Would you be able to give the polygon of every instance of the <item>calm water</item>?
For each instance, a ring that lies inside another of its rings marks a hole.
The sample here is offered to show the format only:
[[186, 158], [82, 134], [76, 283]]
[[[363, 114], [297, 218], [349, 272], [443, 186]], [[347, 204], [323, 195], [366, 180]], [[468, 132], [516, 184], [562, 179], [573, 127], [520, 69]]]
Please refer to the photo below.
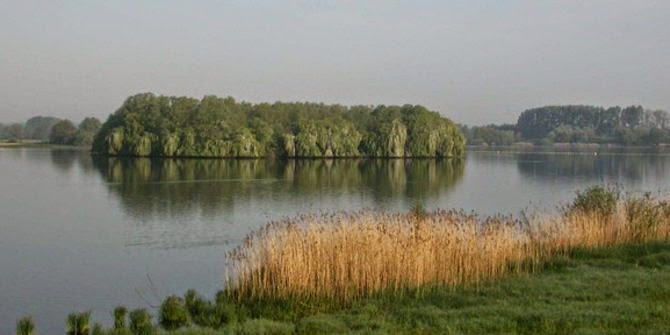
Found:
[[222, 284], [225, 253], [243, 238], [246, 233], [270, 220], [305, 212], [375, 208], [404, 211], [418, 202], [427, 208], [455, 207], [487, 213], [516, 213], [525, 208], [553, 209], [572, 198], [576, 190], [601, 182], [616, 182], [632, 192], [656, 191], [670, 195], [670, 155], [655, 154], [565, 154], [470, 152], [466, 160], [457, 162], [426, 160], [315, 160], [293, 161], [237, 160], [165, 160], [92, 158], [86, 152], [43, 149], [0, 149], [0, 335], [13, 333], [16, 319], [23, 315], [33, 315], [40, 334], [62, 333], [65, 316], [71, 311], [92, 310], [94, 320], [110, 325], [112, 307], [121, 304], [132, 308], [158, 305], [162, 297], [192, 288], [211, 296]]

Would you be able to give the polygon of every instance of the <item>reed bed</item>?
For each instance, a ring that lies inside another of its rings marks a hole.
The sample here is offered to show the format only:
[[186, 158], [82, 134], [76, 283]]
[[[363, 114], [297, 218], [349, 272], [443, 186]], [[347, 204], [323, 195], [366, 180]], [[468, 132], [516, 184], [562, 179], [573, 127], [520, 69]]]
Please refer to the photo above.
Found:
[[667, 240], [670, 235], [670, 206], [667, 202], [644, 198], [629, 197], [623, 200], [616, 200], [604, 211], [598, 206], [592, 208], [581, 206], [576, 202], [554, 215], [534, 215], [520, 219], [509, 216], [480, 217], [474, 214], [453, 210], [439, 210], [432, 212], [389, 213], [366, 210], [353, 213], [342, 212], [327, 214], [303, 215], [270, 223], [263, 228], [249, 235], [242, 244], [228, 255], [227, 293], [239, 301], [266, 299], [291, 299], [328, 298], [344, 302], [382, 292], [401, 294], [407, 290], [431, 286], [451, 286], [480, 283], [516, 273], [531, 271], [554, 256], [567, 253], [576, 248], [589, 248], [636, 242]]

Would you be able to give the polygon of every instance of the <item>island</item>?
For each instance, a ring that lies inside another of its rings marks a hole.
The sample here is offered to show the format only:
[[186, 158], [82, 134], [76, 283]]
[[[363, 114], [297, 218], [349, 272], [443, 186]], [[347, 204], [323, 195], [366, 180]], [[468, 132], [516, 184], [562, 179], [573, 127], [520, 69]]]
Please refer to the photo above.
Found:
[[206, 96], [199, 100], [187, 97], [158, 96], [149, 92], [129, 97], [115, 113], [111, 114], [93, 140], [92, 151], [98, 154], [115, 156], [162, 157], [220, 157], [243, 158], [278, 157], [288, 158], [401, 157], [421, 157], [442, 158], [461, 157], [464, 153], [465, 137], [452, 121], [419, 105], [387, 106], [348, 106], [298, 102], [290, 103], [277, 102], [255, 104], [237, 101], [231, 97]]

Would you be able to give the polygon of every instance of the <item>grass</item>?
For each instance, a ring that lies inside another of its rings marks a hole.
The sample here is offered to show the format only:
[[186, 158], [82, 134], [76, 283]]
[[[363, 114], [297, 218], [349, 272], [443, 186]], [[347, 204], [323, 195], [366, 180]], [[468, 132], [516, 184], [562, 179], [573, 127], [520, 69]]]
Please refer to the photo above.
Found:
[[[648, 332], [661, 333], [670, 331], [670, 285], [662, 285], [670, 280], [670, 244], [648, 244], [608, 248], [595, 251], [578, 250], [572, 255], [547, 264], [545, 271], [530, 275], [524, 274], [474, 287], [463, 287], [452, 290], [436, 289], [421, 295], [389, 300], [371, 299], [357, 303], [358, 307], [376, 310], [366, 318], [387, 325], [388, 329], [406, 333], [492, 333], [529, 334], [619, 333], [624, 334]], [[367, 320], [347, 311], [333, 314], [336, 318], [361, 322]], [[354, 324], [349, 321], [350, 329], [355, 330]]]
[[648, 242], [600, 248], [580, 248], [544, 264], [533, 273], [521, 273], [493, 281], [455, 287], [436, 287], [408, 292], [401, 296], [389, 293], [381, 293], [375, 296], [356, 300], [344, 305], [324, 303], [318, 307], [299, 303], [284, 303], [279, 310], [272, 305], [281, 303], [267, 301], [253, 305], [237, 304], [238, 311], [245, 310], [248, 318], [228, 325], [218, 330], [193, 328], [170, 332], [161, 330], [157, 334], [192, 335], [244, 334], [665, 334], [670, 333], [670, 242]]
[[621, 200], [612, 188], [594, 187], [578, 194], [574, 202], [564, 208], [560, 215], [525, 217], [521, 220], [502, 216], [482, 218], [470, 213], [440, 210], [430, 213], [418, 209], [405, 213], [388, 213], [369, 211], [301, 216], [270, 224], [249, 236], [230, 256], [228, 291], [232, 299], [237, 302], [273, 299], [295, 300], [328, 299], [346, 303], [382, 292], [401, 295], [408, 291], [433, 286], [455, 287], [485, 282], [515, 274], [532, 271], [551, 259], [567, 254], [576, 248], [604, 247], [630, 243], [667, 240], [670, 235], [670, 204], [647, 197], [629, 197]]
[[31, 317], [24, 317], [17, 321], [16, 331], [17, 335], [33, 335], [34, 333], [35, 326], [34, 322]]

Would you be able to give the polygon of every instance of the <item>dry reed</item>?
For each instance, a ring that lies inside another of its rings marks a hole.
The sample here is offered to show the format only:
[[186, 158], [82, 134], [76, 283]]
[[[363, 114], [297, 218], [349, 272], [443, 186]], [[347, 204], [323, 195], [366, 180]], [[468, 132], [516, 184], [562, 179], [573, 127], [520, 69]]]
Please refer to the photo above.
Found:
[[566, 210], [556, 215], [519, 220], [511, 217], [496, 216], [482, 219], [475, 215], [453, 210], [439, 210], [428, 214], [416, 213], [398, 214], [370, 211], [313, 215], [304, 215], [271, 223], [247, 237], [243, 244], [229, 254], [228, 292], [238, 300], [273, 298], [327, 298], [345, 301], [381, 292], [401, 293], [407, 290], [433, 285], [450, 286], [473, 284], [532, 269], [553, 256], [578, 248], [600, 247], [626, 243], [667, 239], [670, 234], [670, 207], [667, 203], [645, 199], [629, 199], [618, 202], [614, 213], [607, 215], [576, 210]]

